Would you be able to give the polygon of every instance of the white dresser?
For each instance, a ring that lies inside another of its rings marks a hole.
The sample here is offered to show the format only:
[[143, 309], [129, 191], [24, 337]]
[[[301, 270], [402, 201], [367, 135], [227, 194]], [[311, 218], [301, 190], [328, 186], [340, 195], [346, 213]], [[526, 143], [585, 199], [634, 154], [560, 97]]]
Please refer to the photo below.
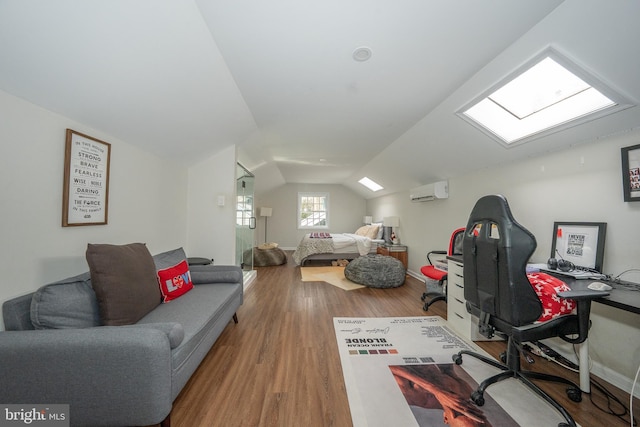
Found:
[[[489, 339], [478, 333], [478, 321], [477, 317], [471, 315], [466, 309], [466, 301], [464, 297], [464, 285], [463, 262], [456, 259], [448, 258], [447, 308], [447, 319], [452, 328], [463, 337], [476, 341], [488, 341]], [[490, 340], [501, 340], [497, 336]]]

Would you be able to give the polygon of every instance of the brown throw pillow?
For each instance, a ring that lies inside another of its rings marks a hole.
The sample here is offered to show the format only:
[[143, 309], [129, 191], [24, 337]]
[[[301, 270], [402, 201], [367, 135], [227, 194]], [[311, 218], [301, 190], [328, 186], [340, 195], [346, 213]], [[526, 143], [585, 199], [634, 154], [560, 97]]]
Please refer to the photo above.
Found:
[[126, 245], [94, 244], [88, 244], [86, 257], [90, 270], [92, 286], [97, 298], [102, 324], [111, 326], [131, 324], [135, 323], [161, 303], [161, 296], [156, 277], [155, 263], [146, 246], [140, 242]]

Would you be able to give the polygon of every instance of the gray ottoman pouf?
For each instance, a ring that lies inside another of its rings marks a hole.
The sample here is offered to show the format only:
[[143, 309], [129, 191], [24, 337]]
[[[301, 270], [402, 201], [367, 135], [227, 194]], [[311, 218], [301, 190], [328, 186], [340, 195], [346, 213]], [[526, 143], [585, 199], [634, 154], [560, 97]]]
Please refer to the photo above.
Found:
[[402, 262], [392, 257], [377, 254], [358, 257], [350, 262], [345, 268], [344, 273], [346, 278], [353, 282], [370, 287], [381, 288], [392, 288], [401, 286], [405, 281], [406, 270]]
[[[258, 247], [253, 247], [253, 266], [272, 266], [281, 265], [287, 263], [287, 259], [286, 254], [283, 250], [277, 247], [262, 249]], [[243, 255], [245, 260], [251, 258], [251, 250], [247, 250]]]

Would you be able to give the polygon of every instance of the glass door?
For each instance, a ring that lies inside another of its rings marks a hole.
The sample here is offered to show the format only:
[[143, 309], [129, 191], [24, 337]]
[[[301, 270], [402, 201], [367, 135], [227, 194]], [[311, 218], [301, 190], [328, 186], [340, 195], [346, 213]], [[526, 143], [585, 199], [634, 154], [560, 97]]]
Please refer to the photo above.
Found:
[[253, 270], [253, 252], [254, 234], [256, 226], [256, 219], [254, 209], [254, 184], [255, 176], [239, 163], [237, 165], [236, 214], [236, 265], [240, 265], [245, 272]]

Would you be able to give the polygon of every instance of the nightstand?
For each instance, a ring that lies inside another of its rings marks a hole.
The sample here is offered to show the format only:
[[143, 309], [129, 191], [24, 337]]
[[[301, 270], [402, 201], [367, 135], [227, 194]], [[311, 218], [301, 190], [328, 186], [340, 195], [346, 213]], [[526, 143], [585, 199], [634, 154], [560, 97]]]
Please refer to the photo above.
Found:
[[404, 245], [394, 244], [382, 244], [377, 247], [377, 254], [393, 257], [401, 261], [406, 270], [408, 267], [408, 247]]

